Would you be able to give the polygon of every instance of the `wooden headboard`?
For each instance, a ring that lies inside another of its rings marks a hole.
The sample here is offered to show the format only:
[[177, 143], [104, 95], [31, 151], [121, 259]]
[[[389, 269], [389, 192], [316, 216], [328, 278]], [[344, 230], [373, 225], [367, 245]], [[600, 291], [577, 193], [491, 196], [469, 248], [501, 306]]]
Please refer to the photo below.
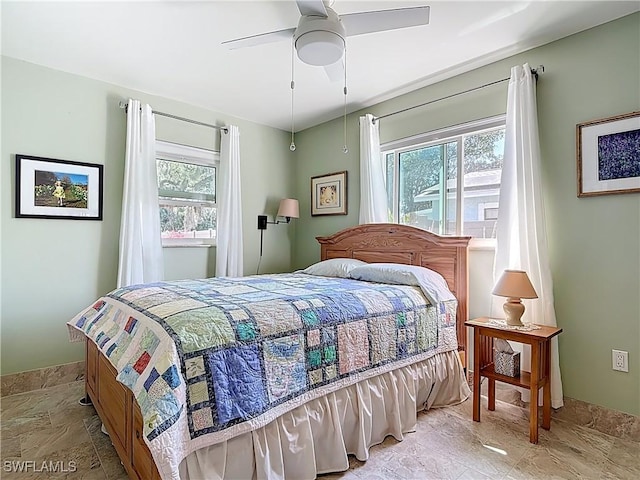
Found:
[[354, 258], [370, 263], [396, 263], [422, 266], [438, 272], [444, 277], [458, 301], [457, 321], [458, 350], [466, 352], [467, 346], [465, 322], [468, 318], [468, 276], [467, 249], [470, 237], [440, 236], [418, 228], [396, 224], [365, 224], [343, 230], [333, 235], [324, 237], [316, 237], [321, 247], [321, 260], [336, 258]]

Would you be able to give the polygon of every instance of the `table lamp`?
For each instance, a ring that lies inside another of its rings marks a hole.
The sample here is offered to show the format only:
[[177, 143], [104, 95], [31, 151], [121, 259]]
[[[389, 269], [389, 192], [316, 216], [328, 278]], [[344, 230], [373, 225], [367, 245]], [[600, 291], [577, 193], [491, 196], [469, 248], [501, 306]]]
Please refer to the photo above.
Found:
[[507, 301], [503, 304], [507, 324], [514, 326], [522, 326], [521, 318], [525, 310], [525, 306], [521, 302], [522, 298], [532, 299], [539, 298], [525, 271], [517, 270], [505, 270], [495, 286], [492, 293], [498, 296], [507, 297]]

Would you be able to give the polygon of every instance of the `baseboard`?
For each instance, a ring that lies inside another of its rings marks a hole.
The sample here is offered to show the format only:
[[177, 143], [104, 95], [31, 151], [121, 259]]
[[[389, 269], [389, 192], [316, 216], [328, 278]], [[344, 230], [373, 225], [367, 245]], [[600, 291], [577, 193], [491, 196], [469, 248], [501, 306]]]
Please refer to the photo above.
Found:
[[79, 361], [66, 364], [10, 374], [0, 376], [0, 397], [3, 397], [54, 386], [65, 384], [84, 379], [85, 361]]
[[564, 420], [582, 426], [587, 427], [612, 436], [623, 439], [640, 442], [640, 417], [592, 404], [565, 396], [564, 399], [564, 406], [556, 410], [552, 413], [552, 418]]
[[[563, 398], [564, 406], [558, 409], [552, 409], [552, 419], [562, 420], [622, 439], [640, 442], [640, 417], [564, 396]], [[500, 401], [528, 409], [530, 403], [522, 401], [520, 391], [514, 387], [500, 382], [496, 382], [496, 399]], [[486, 396], [487, 392], [487, 382], [483, 382], [481, 393]]]

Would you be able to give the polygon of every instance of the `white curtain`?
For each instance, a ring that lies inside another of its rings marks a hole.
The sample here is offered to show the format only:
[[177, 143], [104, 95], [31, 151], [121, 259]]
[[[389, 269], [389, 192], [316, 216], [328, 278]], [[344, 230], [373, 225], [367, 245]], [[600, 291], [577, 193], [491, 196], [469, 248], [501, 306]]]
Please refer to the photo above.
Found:
[[[494, 269], [494, 284], [505, 269], [520, 269], [527, 272], [539, 298], [532, 300], [523, 300], [527, 308], [522, 321], [556, 327], [552, 279], [549, 264], [541, 176], [541, 159], [538, 132], [535, 83], [529, 64], [512, 67], [508, 92], [504, 162], [502, 173], [497, 230], [497, 242]], [[557, 337], [552, 339], [551, 366], [551, 386], [552, 408], [560, 408], [563, 404], [563, 393], [559, 365]], [[502, 311], [503, 298], [497, 303], [495, 296], [492, 315]], [[530, 364], [530, 353], [528, 349], [523, 353], [523, 363]], [[529, 400], [529, 390], [523, 390], [523, 400]]]
[[388, 222], [387, 201], [383, 164], [380, 151], [379, 128], [378, 122], [374, 123], [372, 114], [367, 114], [359, 118], [360, 124], [360, 207], [359, 224], [374, 223], [383, 223]]
[[217, 241], [216, 276], [243, 277], [243, 257], [241, 187], [239, 131], [237, 126], [227, 126], [226, 131], [222, 130], [221, 139], [219, 190], [217, 197], [217, 228], [218, 232]]
[[127, 126], [124, 182], [117, 286], [121, 287], [136, 284], [160, 281], [164, 279], [164, 269], [158, 198], [155, 147], [155, 123], [151, 107], [147, 105], [141, 105], [140, 101], [129, 99], [127, 114]]

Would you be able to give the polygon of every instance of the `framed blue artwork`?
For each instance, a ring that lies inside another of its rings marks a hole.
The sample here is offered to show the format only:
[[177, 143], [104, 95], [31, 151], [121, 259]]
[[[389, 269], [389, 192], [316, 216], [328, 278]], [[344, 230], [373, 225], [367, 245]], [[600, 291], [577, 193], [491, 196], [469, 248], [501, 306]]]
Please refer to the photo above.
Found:
[[623, 193], [640, 193], [640, 111], [626, 114], [582, 123], [577, 125], [577, 147], [578, 197]]

